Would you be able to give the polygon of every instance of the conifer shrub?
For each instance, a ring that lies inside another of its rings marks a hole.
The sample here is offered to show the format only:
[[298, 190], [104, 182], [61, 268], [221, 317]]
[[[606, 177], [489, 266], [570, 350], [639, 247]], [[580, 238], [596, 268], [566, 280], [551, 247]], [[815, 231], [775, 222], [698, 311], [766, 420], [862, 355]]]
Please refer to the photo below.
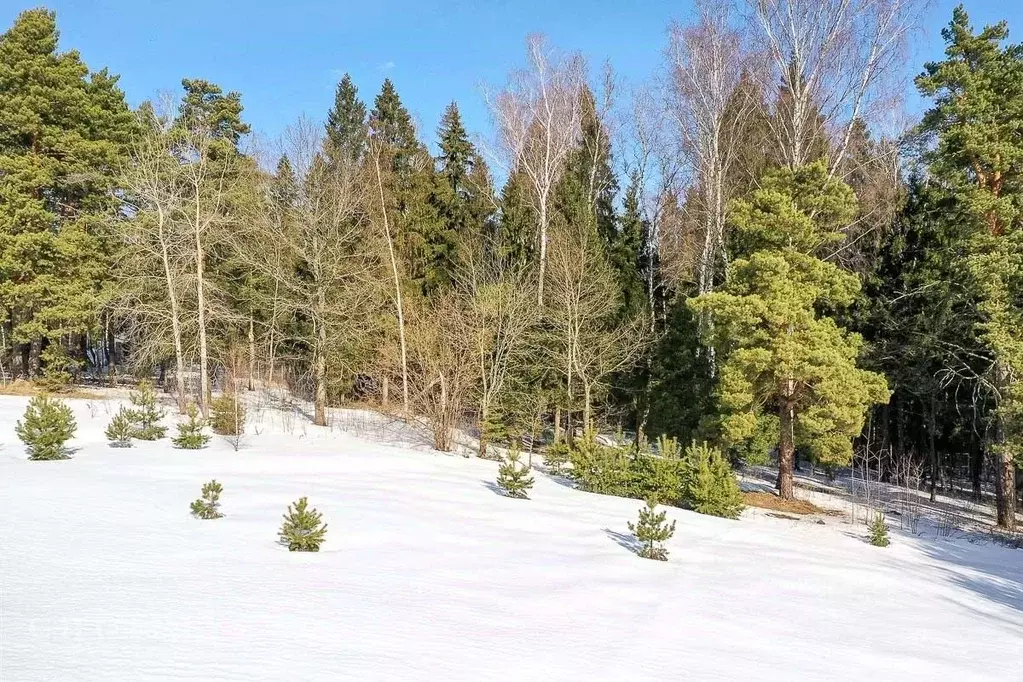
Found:
[[662, 561], [667, 561], [668, 555], [667, 551], [662, 544], [673, 536], [676, 522], [672, 521], [670, 525], [666, 523], [666, 511], [656, 512], [657, 498], [651, 498], [646, 501], [646, 506], [640, 509], [638, 521], [634, 524], [630, 521], [627, 526], [641, 544], [636, 554], [644, 558]]
[[166, 414], [165, 410], [158, 404], [155, 390], [151, 381], [145, 379], [139, 383], [138, 390], [131, 393], [129, 397], [133, 407], [129, 412], [134, 422], [135, 428], [134, 438], [139, 440], [152, 441], [162, 439], [166, 434], [166, 427], [160, 425], [160, 421]]
[[221, 396], [213, 400], [211, 404], [211, 416], [210, 425], [215, 434], [227, 436], [241, 436], [244, 432], [246, 413], [245, 406], [235, 392]]
[[186, 413], [188, 420], [177, 425], [178, 435], [172, 441], [174, 446], [181, 449], [200, 449], [206, 447], [211, 437], [203, 431], [206, 422], [201, 416], [195, 404], [191, 403], [188, 407]]
[[132, 447], [132, 438], [135, 436], [136, 428], [134, 420], [134, 413], [130, 410], [122, 406], [112, 419], [105, 431], [106, 438], [107, 438], [111, 447], [120, 448], [127, 448]]
[[222, 518], [223, 514], [219, 510], [219, 499], [223, 490], [222, 485], [215, 480], [211, 480], [203, 485], [201, 492], [201, 497], [191, 503], [191, 512], [194, 517], [206, 520]]
[[293, 505], [289, 505], [287, 512], [283, 516], [284, 521], [279, 532], [279, 543], [288, 547], [289, 551], [318, 552], [321, 544], [324, 542], [327, 525], [323, 523], [321, 514], [315, 509], [308, 509], [307, 497], [302, 497]]
[[886, 547], [890, 545], [889, 532], [889, 528], [883, 513], [878, 512], [869, 525], [869, 541], [871, 545], [879, 547]]
[[676, 506], [680, 505], [687, 491], [691, 488], [692, 474], [692, 467], [683, 455], [676, 439], [662, 436], [657, 441], [657, 453], [641, 452], [633, 460], [633, 481], [636, 495], [642, 499], [654, 498]]
[[564, 466], [571, 461], [571, 449], [566, 441], [558, 441], [548, 447], [544, 453], [544, 462], [552, 474], [561, 474]]
[[587, 432], [583, 437], [576, 440], [571, 452], [572, 470], [571, 474], [584, 490], [591, 492], [626, 497], [630, 497], [634, 495], [632, 455], [627, 449], [611, 446], [605, 446], [597, 442], [594, 432]]
[[693, 472], [690, 484], [684, 495], [685, 505], [697, 512], [726, 518], [738, 518], [744, 507], [741, 492], [730, 465], [719, 449], [710, 447], [705, 442], [699, 445], [694, 441], [687, 449], [686, 458]]
[[77, 426], [71, 410], [66, 404], [45, 394], [41, 394], [31, 398], [22, 420], [18, 421], [15, 428], [16, 433], [25, 445], [30, 460], [60, 460], [70, 458], [70, 453], [65, 444], [74, 435]]
[[497, 483], [506, 493], [509, 497], [521, 499], [528, 499], [528, 490], [534, 485], [534, 478], [530, 475], [528, 466], [520, 461], [520, 454], [517, 448], [513, 447], [508, 453], [506, 460], [499, 468]]

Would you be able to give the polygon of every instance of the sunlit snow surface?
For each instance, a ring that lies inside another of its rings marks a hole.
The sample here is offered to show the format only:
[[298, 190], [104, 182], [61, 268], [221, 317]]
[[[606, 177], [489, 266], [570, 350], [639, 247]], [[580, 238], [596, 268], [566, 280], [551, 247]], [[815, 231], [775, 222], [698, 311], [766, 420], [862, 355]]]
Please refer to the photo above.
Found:
[[[629, 551], [627, 521], [634, 519], [639, 502], [578, 492], [538, 472], [529, 502], [502, 497], [493, 487], [496, 463], [381, 443], [380, 431], [362, 437], [264, 411], [238, 453], [220, 438], [202, 451], [173, 450], [168, 440], [110, 449], [102, 433], [117, 403], [71, 401], [79, 423], [74, 460], [29, 463], [13, 429], [28, 400], [3, 396], [0, 402], [0, 680], [6, 682], [181, 680], [747, 680], [1018, 680], [1023, 673], [1023, 550], [894, 534], [892, 547], [880, 550], [864, 543], [862, 529], [833, 520], [825, 526], [774, 519], [753, 511], [732, 522], [670, 508], [677, 525], [667, 564], [640, 559]], [[285, 506], [305, 494], [329, 524], [326, 543], [319, 554], [290, 553], [275, 540]], [[223, 483], [223, 520], [199, 521], [189, 516], [189, 504], [211, 477]]]

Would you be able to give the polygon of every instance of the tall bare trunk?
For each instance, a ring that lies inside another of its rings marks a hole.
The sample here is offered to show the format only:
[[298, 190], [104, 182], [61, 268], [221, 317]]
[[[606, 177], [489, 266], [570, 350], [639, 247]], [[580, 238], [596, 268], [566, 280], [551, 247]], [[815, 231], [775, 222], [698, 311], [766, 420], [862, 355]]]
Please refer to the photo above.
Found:
[[779, 467], [777, 483], [779, 494], [782, 499], [790, 500], [794, 498], [793, 486], [794, 446], [794, 436], [793, 431], [794, 425], [792, 405], [786, 400], [782, 400], [779, 409], [780, 430], [779, 449]]
[[175, 359], [175, 374], [176, 396], [179, 413], [184, 414], [187, 406], [187, 398], [185, 384], [185, 376], [184, 357], [180, 317], [181, 313], [175, 287], [174, 277], [171, 268], [167, 238], [164, 231], [165, 218], [161, 210], [158, 214], [158, 233], [161, 246], [162, 261], [171, 311], [171, 322]]
[[209, 378], [208, 355], [208, 347], [206, 321], [206, 306], [204, 272], [204, 255], [201, 231], [202, 222], [201, 207], [198, 187], [196, 187], [195, 216], [196, 279], [199, 345], [200, 375], [200, 408], [203, 416], [209, 418], [209, 403], [211, 395]]
[[929, 421], [928, 426], [930, 470], [930, 501], [934, 502], [936, 499], [936, 492], [938, 473], [938, 464], [936, 448], [936, 418], [935, 414], [936, 410], [936, 398], [932, 393], [929, 409]]
[[[1001, 446], [995, 456], [996, 505], [998, 526], [1010, 531], [1014, 531], [1016, 526], [1015, 513], [1015, 466], [1013, 453], [1006, 451], [1005, 445], [1006, 439], [1004, 417], [999, 416], [996, 426], [995, 443]], [[1010, 381], [1010, 371], [1003, 361], [997, 360], [995, 368], [999, 391], [1003, 393]]]
[[540, 244], [539, 267], [537, 289], [537, 304], [542, 308], [544, 300], [544, 290], [546, 271], [548, 234], [546, 197], [541, 197], [539, 212], [539, 240]]
[[256, 350], [253, 315], [250, 313], [248, 328], [248, 349], [249, 353], [248, 364], [248, 374], [247, 389], [250, 391], [254, 390], [254, 382], [256, 363]]

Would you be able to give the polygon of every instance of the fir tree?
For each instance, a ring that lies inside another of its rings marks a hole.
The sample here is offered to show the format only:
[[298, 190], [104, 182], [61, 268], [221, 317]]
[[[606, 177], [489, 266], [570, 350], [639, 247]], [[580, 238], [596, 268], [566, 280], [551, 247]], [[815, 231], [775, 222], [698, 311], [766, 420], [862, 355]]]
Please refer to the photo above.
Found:
[[106, 437], [110, 443], [110, 447], [121, 448], [125, 448], [132, 447], [132, 438], [136, 435], [135, 415], [132, 411], [122, 406], [112, 419], [105, 431]]
[[200, 449], [206, 447], [211, 437], [203, 431], [206, 422], [202, 418], [197, 407], [194, 403], [190, 403], [187, 409], [186, 414], [188, 421], [177, 424], [178, 434], [172, 441], [175, 447], [182, 449]]
[[15, 431], [26, 447], [30, 460], [55, 460], [68, 459], [70, 454], [65, 444], [76, 432], [76, 423], [70, 408], [61, 401], [42, 394], [31, 399], [22, 420], [17, 421]]
[[510, 497], [521, 499], [528, 499], [528, 490], [533, 486], [534, 480], [529, 473], [529, 468], [520, 461], [520, 454], [517, 448], [513, 447], [508, 453], [506, 460], [499, 468], [497, 483], [506, 493]]
[[808, 448], [818, 462], [841, 466], [852, 457], [851, 439], [860, 434], [868, 407], [889, 400], [885, 377], [856, 366], [863, 344], [861, 336], [849, 333], [820, 310], [833, 310], [851, 305], [860, 288], [857, 278], [818, 256], [844, 238], [841, 230], [855, 214], [855, 197], [846, 185], [830, 177], [823, 162], [770, 174], [748, 201], [736, 202], [732, 211], [738, 242], [748, 256], [733, 262], [726, 288], [688, 301], [694, 310], [716, 316], [710, 342], [719, 350], [718, 397], [722, 412], [721, 431], [726, 443], [741, 442], [755, 433], [761, 404], [772, 404], [779, 418], [779, 492], [784, 499], [792, 499], [793, 455], [798, 444]]
[[629, 522], [628, 526], [630, 531], [634, 533], [641, 546], [637, 553], [640, 557], [667, 562], [668, 556], [667, 551], [662, 544], [673, 536], [676, 522], [672, 521], [670, 525], [666, 523], [666, 511], [656, 512], [657, 500], [652, 497], [646, 501], [646, 506], [640, 509], [637, 523]]
[[357, 162], [362, 159], [366, 145], [366, 107], [358, 97], [358, 91], [349, 74], [345, 73], [336, 88], [334, 104], [327, 115], [326, 130], [327, 140], [326, 151], [330, 164], [342, 162]]
[[223, 514], [219, 510], [220, 504], [219, 499], [223, 490], [222, 485], [215, 480], [211, 480], [203, 485], [201, 492], [201, 497], [191, 503], [191, 512], [193, 516], [199, 519], [209, 520], [213, 519], [222, 518]]
[[147, 379], [140, 382], [137, 390], [130, 393], [129, 398], [133, 408], [125, 414], [132, 420], [135, 425], [134, 438], [149, 441], [158, 440], [164, 437], [167, 429], [159, 423], [167, 413], [158, 403], [156, 393], [151, 381]]
[[869, 525], [869, 532], [870, 534], [869, 541], [871, 545], [879, 547], [886, 547], [890, 545], [889, 532], [889, 528], [883, 513], [878, 512]]
[[320, 547], [324, 540], [327, 527], [322, 521], [322, 515], [315, 509], [308, 509], [307, 497], [301, 497], [293, 506], [289, 505], [287, 512], [283, 517], [284, 521], [279, 532], [280, 543], [288, 547], [289, 551], [318, 552]]

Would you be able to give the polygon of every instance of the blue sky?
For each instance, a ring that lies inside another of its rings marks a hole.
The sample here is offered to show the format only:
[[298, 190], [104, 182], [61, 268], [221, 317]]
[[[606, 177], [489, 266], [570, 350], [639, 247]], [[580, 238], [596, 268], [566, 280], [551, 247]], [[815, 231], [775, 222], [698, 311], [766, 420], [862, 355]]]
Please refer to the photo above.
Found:
[[[369, 107], [384, 77], [390, 77], [430, 143], [443, 107], [453, 99], [459, 103], [471, 131], [484, 132], [489, 122], [479, 91], [480, 82], [501, 84], [509, 70], [523, 64], [525, 35], [538, 31], [547, 34], [560, 49], [582, 51], [594, 67], [608, 58], [626, 84], [643, 82], [659, 67], [668, 21], [688, 17], [690, 0], [670, 2], [651, 0], [407, 0], [376, 3], [314, 0], [53, 0], [46, 5], [57, 11], [62, 49], [77, 48], [93, 70], [104, 66], [121, 75], [121, 84], [133, 105], [162, 89], [178, 89], [182, 77], [201, 77], [242, 93], [246, 119], [259, 131], [271, 137], [302, 113], [321, 120], [331, 103], [335, 83], [346, 70], [351, 73]], [[956, 0], [935, 0], [906, 72], [916, 74], [924, 60], [941, 55], [940, 28], [947, 23]], [[1023, 4], [1013, 0], [973, 0], [965, 3], [976, 26], [1002, 18], [1009, 20], [1014, 40], [1023, 40]], [[16, 0], [0, 0], [0, 30], [5, 30], [20, 10], [34, 5]]]

